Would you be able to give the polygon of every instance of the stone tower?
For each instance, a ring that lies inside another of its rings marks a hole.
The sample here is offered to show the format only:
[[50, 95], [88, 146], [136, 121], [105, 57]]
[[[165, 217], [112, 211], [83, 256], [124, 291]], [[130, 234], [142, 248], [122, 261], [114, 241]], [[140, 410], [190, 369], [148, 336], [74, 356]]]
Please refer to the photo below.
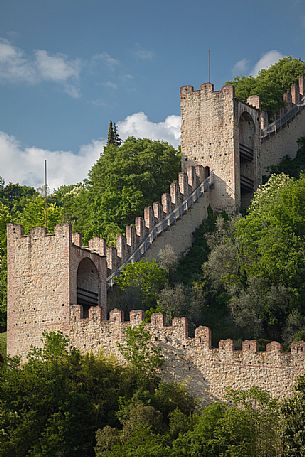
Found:
[[192, 164], [199, 164], [203, 166], [207, 177], [212, 172], [214, 188], [210, 195], [212, 208], [216, 210], [225, 210], [229, 212], [233, 212], [241, 208], [248, 206], [254, 191], [260, 183], [261, 178], [260, 161], [260, 122], [259, 99], [254, 96], [249, 98], [247, 104], [236, 99], [234, 95], [234, 87], [230, 85], [225, 86], [219, 91], [215, 91], [212, 83], [204, 83], [197, 92], [192, 86], [182, 86], [180, 90], [181, 115], [182, 119], [181, 134], [181, 143], [182, 153], [185, 159], [185, 165]]
[[8, 247], [8, 353], [12, 356], [19, 354], [26, 355], [31, 346], [41, 347], [41, 338], [43, 331], [59, 330], [67, 334], [70, 328], [71, 312], [72, 305], [79, 304], [81, 311], [81, 318], [85, 319], [99, 308], [101, 314], [106, 314], [106, 260], [103, 254], [104, 249], [103, 240], [95, 238], [89, 242], [89, 248], [80, 248], [81, 240], [77, 233], [72, 238], [71, 225], [65, 224], [56, 226], [54, 235], [47, 234], [45, 228], [33, 228], [28, 236], [23, 235], [21, 226], [9, 224], [7, 229]]

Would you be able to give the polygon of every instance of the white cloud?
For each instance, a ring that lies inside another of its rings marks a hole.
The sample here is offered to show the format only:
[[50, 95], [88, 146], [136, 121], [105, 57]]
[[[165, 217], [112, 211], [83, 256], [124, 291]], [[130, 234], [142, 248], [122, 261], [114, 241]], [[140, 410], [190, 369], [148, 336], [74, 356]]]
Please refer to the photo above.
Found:
[[[94, 140], [89, 144], [81, 146], [77, 152], [67, 151], [52, 151], [36, 147], [25, 148], [12, 136], [0, 131], [0, 156], [1, 170], [5, 171], [2, 177], [8, 182], [18, 182], [21, 184], [37, 187], [41, 186], [43, 182], [43, 176], [44, 160], [48, 160], [48, 183], [51, 190], [65, 184], [70, 184], [80, 182], [87, 176], [88, 172], [103, 151], [105, 140]], [[149, 120], [147, 116], [143, 113], [137, 113], [128, 116], [122, 121], [118, 122], [119, 133], [122, 139], [126, 139], [128, 136], [143, 137], [167, 141], [175, 146], [179, 145], [180, 131], [180, 117], [173, 115], [167, 117], [163, 122], [155, 123]]]
[[48, 54], [46, 50], [39, 50], [35, 52], [36, 62], [37, 69], [42, 79], [46, 80], [55, 81], [66, 81], [72, 78], [78, 78], [80, 70], [80, 62], [78, 59], [74, 60], [68, 60], [66, 56], [62, 54], [57, 54], [52, 56]]
[[127, 116], [125, 120], [118, 122], [119, 133], [122, 139], [125, 139], [129, 136], [142, 137], [158, 140], [164, 140], [172, 144], [176, 147], [178, 146], [180, 137], [180, 125], [181, 121], [179, 116], [173, 115], [169, 116], [162, 122], [157, 123], [150, 121], [145, 113], [141, 112], [128, 116]]
[[153, 59], [155, 55], [153, 51], [145, 49], [138, 45], [134, 53], [137, 58], [141, 60], [151, 60]]
[[245, 58], [244, 58], [235, 63], [232, 70], [233, 75], [239, 75], [247, 73], [249, 64], [249, 60]]
[[269, 67], [275, 63], [279, 60], [285, 56], [280, 52], [276, 50], [272, 50], [267, 52], [266, 52], [256, 63], [251, 71], [251, 75], [256, 76], [259, 72], [261, 69], [265, 69]]
[[37, 80], [37, 73], [34, 66], [28, 61], [23, 52], [19, 49], [11, 45], [8, 40], [0, 39], [0, 81], [11, 82], [20, 82], [24, 81], [30, 83], [35, 83]]
[[87, 145], [81, 146], [77, 154], [67, 151], [51, 151], [43, 149], [37, 147], [23, 148], [15, 138], [0, 131], [0, 155], [1, 169], [6, 171], [3, 176], [6, 182], [19, 182], [20, 184], [31, 185], [35, 187], [41, 186], [43, 182], [43, 175], [44, 159], [48, 161], [48, 182], [50, 189], [56, 188], [63, 184], [69, 184], [76, 183], [83, 180], [86, 176], [93, 163], [98, 159], [99, 155], [103, 152], [104, 142], [100, 140], [93, 141]]
[[8, 40], [0, 39], [0, 81], [8, 83], [14, 83], [23, 82], [33, 84], [37, 84], [43, 81], [48, 81], [62, 84], [67, 94], [75, 98], [79, 96], [79, 91], [77, 85], [81, 65], [79, 59], [72, 60], [61, 54], [50, 55], [46, 50], [37, 50], [32, 56], [28, 56], [20, 49], [12, 45]]
[[103, 53], [98, 54], [93, 57], [93, 61], [101, 61], [106, 65], [113, 70], [120, 64], [119, 60], [113, 57], [113, 56], [106, 52], [101, 52]]
[[103, 83], [103, 87], [104, 85], [105, 87], [113, 90], [117, 90], [118, 86], [117, 84], [111, 81], [106, 81], [108, 82]]

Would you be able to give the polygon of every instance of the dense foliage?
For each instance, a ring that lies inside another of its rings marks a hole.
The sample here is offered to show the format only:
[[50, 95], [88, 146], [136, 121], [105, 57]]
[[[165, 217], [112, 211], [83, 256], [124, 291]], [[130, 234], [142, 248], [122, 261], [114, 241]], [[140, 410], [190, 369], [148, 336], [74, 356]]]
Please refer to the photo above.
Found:
[[139, 308], [145, 310], [156, 306], [157, 298], [160, 291], [166, 286], [168, 279], [168, 274], [166, 270], [160, 266], [158, 264], [155, 260], [149, 261], [143, 260], [125, 265], [120, 274], [115, 280], [118, 290], [113, 291], [110, 301], [114, 302], [113, 306], [118, 306], [122, 307], [126, 313], [132, 309]]
[[73, 223], [74, 230], [83, 233], [85, 241], [96, 235], [103, 237], [110, 243], [114, 242], [118, 234], [123, 232], [126, 225], [134, 223], [135, 217], [143, 214], [143, 209], [154, 201], [158, 201], [162, 193], [168, 191], [170, 183], [176, 178], [180, 168], [180, 154], [168, 143], [146, 139], [138, 139], [130, 137], [120, 146], [111, 144], [105, 148], [104, 152], [93, 166], [85, 183], [74, 187], [65, 186], [63, 193], [61, 188], [55, 193], [54, 198], [58, 198], [63, 203], [66, 221]]
[[[146, 457], [224, 457], [278, 457], [287, 455], [282, 453], [281, 430], [281, 418], [278, 403], [270, 399], [269, 395], [257, 389], [253, 388], [248, 391], [242, 392], [233, 391], [228, 394], [229, 403], [216, 402], [198, 411], [189, 418], [186, 411], [175, 409], [168, 414], [169, 422], [167, 427], [162, 426], [162, 418], [161, 411], [154, 406], [142, 404], [139, 400], [131, 404], [124, 415], [120, 416], [121, 428], [115, 428], [105, 427], [96, 433], [97, 440], [96, 455], [108, 457], [127, 457], [131, 456]], [[172, 391], [167, 394], [172, 397]]]
[[305, 174], [301, 175], [299, 179], [294, 179], [283, 174], [271, 176], [267, 184], [261, 186], [255, 194], [250, 206], [248, 214], [244, 217], [237, 218], [227, 223], [220, 219], [216, 234], [210, 240], [212, 250], [205, 266], [206, 273], [217, 290], [225, 290], [228, 296], [228, 303], [237, 326], [246, 329], [248, 336], [283, 340], [288, 342], [305, 336], [304, 320], [305, 316], [304, 300], [305, 254]]
[[[4, 457], [45, 456], [78, 456], [85, 457], [94, 455], [95, 433], [99, 427], [119, 427], [122, 420], [136, 404], [157, 410], [161, 429], [167, 428], [169, 414], [175, 409], [188, 416], [194, 409], [194, 402], [184, 389], [178, 386], [161, 383], [157, 375], [146, 372], [140, 373], [136, 368], [139, 359], [136, 355], [137, 349], [133, 347], [133, 342], [128, 340], [124, 350], [127, 356], [129, 347], [132, 354], [130, 365], [124, 367], [102, 356], [84, 355], [74, 348], [70, 348], [65, 337], [59, 333], [46, 334], [44, 349], [34, 349], [30, 352], [28, 362], [21, 366], [16, 359], [8, 359], [0, 368], [0, 455]], [[140, 331], [139, 339], [145, 339], [145, 332]], [[155, 367], [156, 361], [153, 356], [151, 362]]]
[[229, 83], [234, 85], [237, 98], [245, 102], [250, 95], [259, 95], [260, 97], [262, 109], [266, 111], [271, 115], [280, 109], [283, 105], [283, 101], [282, 97], [284, 92], [289, 89], [292, 84], [298, 79], [298, 77], [305, 74], [305, 62], [288, 56], [281, 59], [278, 62], [266, 69], [261, 69], [257, 76], [240, 76], [236, 77], [231, 81]]

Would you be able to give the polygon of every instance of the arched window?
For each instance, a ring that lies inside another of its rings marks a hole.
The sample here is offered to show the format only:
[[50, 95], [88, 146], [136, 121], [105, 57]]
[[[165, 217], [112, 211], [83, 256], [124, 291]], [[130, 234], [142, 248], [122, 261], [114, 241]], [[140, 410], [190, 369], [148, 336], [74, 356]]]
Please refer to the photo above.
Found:
[[93, 262], [88, 258], [84, 258], [79, 264], [77, 272], [77, 303], [83, 307], [83, 318], [89, 317], [89, 309], [91, 306], [95, 306], [99, 304], [99, 275], [97, 270]]

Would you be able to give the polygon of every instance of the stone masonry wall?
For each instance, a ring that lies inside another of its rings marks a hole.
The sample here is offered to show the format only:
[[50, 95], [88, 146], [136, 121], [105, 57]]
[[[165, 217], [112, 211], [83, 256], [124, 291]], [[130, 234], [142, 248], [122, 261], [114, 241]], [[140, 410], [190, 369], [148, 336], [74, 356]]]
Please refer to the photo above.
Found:
[[214, 91], [214, 86], [210, 83], [201, 84], [200, 90], [194, 90], [193, 86], [183, 86], [180, 90], [180, 100], [182, 124], [181, 129], [181, 143], [182, 153], [187, 159], [186, 163], [199, 164], [213, 171], [214, 181], [214, 188], [211, 194], [211, 205], [214, 210], [225, 210], [229, 212], [233, 212], [240, 207], [241, 200], [240, 191], [239, 130], [239, 120], [242, 113], [248, 112], [255, 126], [254, 163], [254, 188], [260, 183], [259, 160], [259, 151], [260, 147], [259, 136], [259, 113], [256, 107], [238, 101], [234, 96], [234, 87], [230, 85], [224, 87], [219, 91]]
[[287, 155], [291, 158], [295, 158], [298, 147], [297, 144], [297, 139], [305, 135], [305, 109], [302, 109], [291, 122], [287, 123], [284, 127], [277, 131], [262, 139], [261, 149], [262, 165], [262, 170], [264, 174], [267, 174], [267, 167], [279, 164], [283, 157]]
[[117, 236], [116, 247], [106, 247], [104, 241], [108, 273], [107, 284], [111, 286], [114, 278], [126, 263], [138, 261], [142, 258], [151, 259], [158, 259], [160, 250], [169, 244], [174, 248], [175, 253], [179, 256], [192, 245], [192, 234], [206, 216], [209, 200], [208, 193], [210, 186], [204, 179], [203, 167], [199, 165], [193, 166], [189, 165], [184, 172], [179, 173], [177, 180], [171, 183], [169, 192], [162, 194], [160, 202], [156, 202], [144, 209], [143, 217], [136, 217], [135, 224], [126, 226], [125, 234]]
[[149, 260], [158, 258], [163, 249], [169, 247], [174, 254], [178, 257], [192, 246], [192, 241], [193, 231], [200, 226], [202, 222], [207, 216], [207, 211], [210, 200], [210, 193], [204, 193], [194, 205], [188, 210], [186, 214], [167, 230], [162, 233], [153, 243], [148, 251], [144, 254], [143, 258]]
[[99, 306], [106, 310], [106, 263], [105, 258], [87, 249], [83, 249], [73, 243], [71, 228], [68, 224], [56, 226], [54, 235], [47, 235], [45, 228], [33, 228], [28, 236], [23, 235], [22, 226], [9, 224], [7, 229], [8, 250], [8, 353], [12, 356], [19, 354], [25, 357], [31, 346], [41, 347], [41, 336], [43, 331], [60, 330], [66, 333], [69, 332], [70, 318], [70, 305], [77, 304], [77, 269], [82, 259], [88, 258], [99, 273]]
[[191, 164], [199, 164], [204, 167], [208, 167], [214, 172], [214, 184], [213, 195], [211, 195], [211, 205], [214, 209], [235, 208], [235, 187], [234, 164], [234, 109], [233, 90], [232, 86], [225, 87], [217, 93], [211, 83], [201, 84], [200, 90], [195, 91], [193, 86], [183, 86], [180, 90], [180, 102], [182, 123], [181, 128], [181, 147], [183, 156], [185, 156]]
[[[162, 376], [169, 381], [184, 382], [191, 393], [207, 402], [224, 397], [226, 388], [246, 389], [256, 385], [269, 392], [275, 397], [285, 397], [291, 394], [296, 377], [305, 372], [305, 342], [299, 342], [292, 345], [290, 352], [283, 352], [280, 344], [276, 342], [269, 343], [264, 352], [257, 352], [257, 341], [243, 341], [241, 351], [233, 350], [233, 340], [220, 340], [218, 348], [211, 348], [211, 330], [206, 327], [200, 327], [195, 330], [195, 338], [188, 337], [188, 324], [186, 318], [174, 318], [171, 326], [164, 326], [163, 314], [154, 314], [151, 319], [151, 323], [146, 325], [147, 330], [151, 333], [152, 343], [161, 347], [164, 358], [164, 365], [162, 369]], [[112, 354], [122, 360], [117, 344], [124, 341], [124, 330], [127, 326], [139, 324], [143, 318], [143, 311], [130, 311], [130, 321], [124, 322], [121, 310], [112, 310], [108, 321], [102, 320], [101, 313], [96, 313], [94, 308], [89, 319], [81, 319], [79, 307], [75, 306], [71, 310], [71, 323], [68, 335], [73, 345], [84, 351], [91, 351], [95, 353], [102, 351], [107, 354]]]

